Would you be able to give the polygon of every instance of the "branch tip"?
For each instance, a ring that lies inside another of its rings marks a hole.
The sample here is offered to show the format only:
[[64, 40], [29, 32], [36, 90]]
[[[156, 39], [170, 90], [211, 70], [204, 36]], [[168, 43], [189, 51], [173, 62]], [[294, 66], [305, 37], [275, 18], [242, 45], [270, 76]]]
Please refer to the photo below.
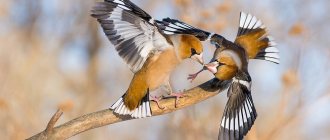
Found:
[[56, 123], [61, 116], [62, 116], [63, 112], [61, 109], [58, 109], [57, 111], [52, 117], [48, 123], [48, 124], [45, 130], [47, 134], [51, 132], [53, 129]]

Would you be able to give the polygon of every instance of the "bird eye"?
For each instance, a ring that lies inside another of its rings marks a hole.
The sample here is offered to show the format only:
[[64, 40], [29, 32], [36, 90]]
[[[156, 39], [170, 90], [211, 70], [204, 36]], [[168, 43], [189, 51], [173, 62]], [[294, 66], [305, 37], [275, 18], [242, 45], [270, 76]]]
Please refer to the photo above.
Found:
[[220, 62], [218, 62], [220, 61], [216, 59], [216, 60], [213, 61], [219, 64], [218, 65], [218, 66], [225, 65], [224, 63]]
[[193, 48], [191, 48], [191, 55], [193, 55], [197, 54], [196, 50]]

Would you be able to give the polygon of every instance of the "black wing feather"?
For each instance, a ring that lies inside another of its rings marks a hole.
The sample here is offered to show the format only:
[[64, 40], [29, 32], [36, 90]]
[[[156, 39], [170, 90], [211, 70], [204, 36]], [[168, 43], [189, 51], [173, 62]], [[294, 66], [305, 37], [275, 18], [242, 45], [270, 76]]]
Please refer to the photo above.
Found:
[[232, 83], [228, 90], [228, 95], [229, 99], [228, 99], [222, 119], [218, 139], [221, 140], [242, 140], [243, 138], [251, 128], [257, 116], [257, 115], [253, 102], [250, 90], [250, 87], [246, 85], [251, 83], [250, 82], [252, 81], [248, 80], [244, 81], [245, 80], [239, 80], [235, 79]]
[[114, 45], [119, 54], [125, 61], [133, 72], [136, 72], [141, 69], [144, 63], [150, 55], [152, 53], [163, 50], [169, 46], [164, 45], [162, 46], [158, 45], [156, 46], [153, 44], [166, 44], [167, 40], [158, 32], [157, 26], [153, 25], [151, 16], [144, 11], [128, 0], [107, 0], [104, 2], [100, 2], [95, 5], [92, 11], [92, 16], [96, 18], [101, 25], [105, 34], [113, 45]]
[[208, 32], [197, 28], [190, 25], [184, 22], [180, 21], [176, 19], [166, 18], [165, 18], [161, 21], [157, 21], [156, 19], [157, 24], [163, 28], [160, 29], [162, 29], [164, 33], [169, 35], [178, 34], [187, 34], [192, 35], [196, 37], [202, 41], [204, 41], [210, 37], [211, 33]]

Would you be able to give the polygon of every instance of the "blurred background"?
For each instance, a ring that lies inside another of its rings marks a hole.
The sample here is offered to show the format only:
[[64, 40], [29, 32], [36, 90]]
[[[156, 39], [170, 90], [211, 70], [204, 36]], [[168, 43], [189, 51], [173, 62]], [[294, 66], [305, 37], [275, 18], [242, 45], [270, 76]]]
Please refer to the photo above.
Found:
[[[43, 130], [53, 114], [60, 108], [64, 109], [64, 114], [57, 124], [61, 124], [82, 115], [107, 108], [125, 92], [133, 75], [104, 35], [95, 19], [90, 16], [90, 10], [95, 0], [0, 0], [0, 140], [18, 140], [27, 138]], [[238, 27], [239, 12], [243, 11], [251, 13], [261, 19], [268, 28], [271, 34], [275, 38], [281, 53], [281, 65], [276, 65], [266, 61], [252, 60], [248, 68], [253, 79], [253, 97], [258, 113], [258, 117], [254, 126], [245, 140], [324, 140], [330, 138], [330, 82], [330, 46], [329, 32], [330, 16], [329, 0], [192, 0], [131, 0], [144, 9], [157, 19], [168, 17], [177, 18], [198, 27], [221, 34], [229, 39], [234, 40]], [[225, 92], [213, 98], [193, 106], [167, 115], [119, 123], [85, 132], [71, 138], [87, 140], [92, 139], [134, 140], [146, 139], [151, 140], [209, 140], [216, 139], [223, 109], [227, 99]], [[172, 80], [175, 90], [189, 89], [202, 83], [212, 78], [211, 74], [207, 72], [202, 73], [192, 84], [186, 80], [188, 74], [199, 70], [202, 66], [188, 59], [174, 72]], [[205, 60], [209, 61], [215, 48], [208, 43], [204, 43], [206, 50]]]

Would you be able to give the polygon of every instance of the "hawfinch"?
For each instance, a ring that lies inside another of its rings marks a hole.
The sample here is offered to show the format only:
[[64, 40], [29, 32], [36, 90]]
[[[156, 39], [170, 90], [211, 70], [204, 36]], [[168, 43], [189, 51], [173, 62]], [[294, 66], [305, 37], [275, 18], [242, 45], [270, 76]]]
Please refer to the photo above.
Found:
[[[267, 31], [263, 23], [254, 16], [241, 12], [240, 15], [240, 20], [238, 33], [236, 39], [234, 43], [238, 44], [246, 49], [249, 59], [257, 59], [269, 61], [278, 64], [280, 63], [279, 58], [280, 60], [279, 54], [278, 56], [279, 50], [275, 47], [276, 43], [274, 42], [272, 37], [268, 35]], [[161, 21], [156, 21], [161, 25], [165, 27], [163, 30], [165, 34], [171, 35], [176, 34], [188, 34], [193, 35], [202, 41], [209, 41], [213, 44], [212, 40], [216, 40], [220, 35], [214, 33], [206, 32], [208, 31], [203, 31], [176, 19], [165, 18]], [[193, 32], [197, 30], [199, 32]]]
[[[151, 116], [152, 114], [150, 107], [149, 93], [157, 89], [162, 86], [165, 86], [172, 93], [169, 81], [170, 74], [182, 60], [189, 58], [193, 59], [203, 64], [202, 54], [203, 52], [203, 48], [200, 40], [193, 35], [177, 34], [170, 35], [164, 34], [162, 26], [157, 24], [153, 18], [147, 13], [129, 0], [105, 0], [105, 2], [98, 2], [93, 8], [92, 15], [100, 24], [105, 34], [113, 45], [114, 45], [120, 56], [127, 64], [134, 74], [134, 76], [125, 94], [110, 107], [116, 113], [120, 115], [129, 115], [134, 118], [142, 118]], [[196, 29], [193, 32], [202, 32], [198, 34], [203, 34], [203, 31]]]
[[[229, 99], [228, 99], [220, 125], [219, 140], [241, 140], [245, 136], [252, 126], [257, 116], [257, 113], [251, 95], [251, 78], [248, 71], [248, 65], [249, 59], [261, 59], [276, 63], [280, 63], [278, 54], [279, 52], [272, 39], [268, 34], [263, 23], [254, 16], [241, 12], [240, 17], [239, 30], [235, 42], [232, 42], [217, 34], [211, 34], [205, 38], [209, 38], [210, 42], [216, 46], [217, 48], [210, 63], [205, 65], [203, 69], [197, 73], [190, 75], [189, 79], [193, 79], [202, 71], [207, 69], [214, 74], [217, 79], [221, 82], [231, 81], [227, 95]], [[162, 21], [162, 24], [167, 27], [166, 32], [179, 33], [183, 30], [178, 28], [179, 24], [183, 24], [183, 22], [176, 20], [167, 18]]]

